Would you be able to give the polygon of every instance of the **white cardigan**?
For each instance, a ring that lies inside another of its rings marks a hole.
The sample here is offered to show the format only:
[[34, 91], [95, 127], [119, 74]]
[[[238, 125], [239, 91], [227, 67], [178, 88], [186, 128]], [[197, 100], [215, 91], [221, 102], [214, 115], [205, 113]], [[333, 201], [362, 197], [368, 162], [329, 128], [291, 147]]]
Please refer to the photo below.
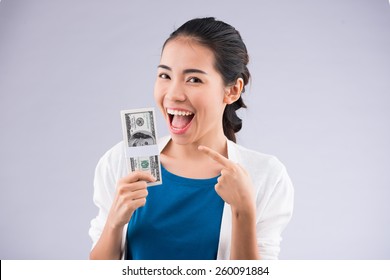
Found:
[[[292, 184], [284, 166], [276, 157], [249, 150], [233, 142], [228, 140], [228, 156], [229, 160], [238, 163], [248, 171], [252, 179], [255, 190], [256, 202], [256, 219], [257, 241], [261, 259], [277, 259], [280, 250], [281, 234], [283, 230], [291, 219], [293, 207], [294, 192]], [[106, 222], [107, 216], [114, 198], [117, 181], [127, 174], [123, 142], [120, 142], [104, 154], [98, 163], [95, 171], [94, 188], [94, 194], [93, 199], [95, 204], [99, 209], [99, 213], [91, 222], [91, 226], [89, 230], [89, 234], [92, 239], [94, 247], [99, 239]], [[217, 259], [230, 259], [230, 254], [232, 221], [230, 204], [225, 203], [222, 218]], [[160, 153], [169, 141], [171, 137], [165, 137], [159, 140]], [[124, 253], [126, 248], [125, 244], [127, 229], [127, 224], [123, 230], [122, 247]]]

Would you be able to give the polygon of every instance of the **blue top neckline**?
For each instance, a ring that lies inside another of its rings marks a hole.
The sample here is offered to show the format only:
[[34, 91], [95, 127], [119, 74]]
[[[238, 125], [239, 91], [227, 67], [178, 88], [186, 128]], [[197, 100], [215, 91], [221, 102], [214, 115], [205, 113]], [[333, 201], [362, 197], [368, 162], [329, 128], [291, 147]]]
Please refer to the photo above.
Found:
[[199, 187], [203, 187], [207, 186], [214, 185], [216, 184], [217, 180], [220, 175], [210, 178], [190, 178], [181, 176], [174, 174], [169, 171], [162, 165], [161, 166], [162, 174], [163, 179], [165, 177], [182, 185], [187, 185]]

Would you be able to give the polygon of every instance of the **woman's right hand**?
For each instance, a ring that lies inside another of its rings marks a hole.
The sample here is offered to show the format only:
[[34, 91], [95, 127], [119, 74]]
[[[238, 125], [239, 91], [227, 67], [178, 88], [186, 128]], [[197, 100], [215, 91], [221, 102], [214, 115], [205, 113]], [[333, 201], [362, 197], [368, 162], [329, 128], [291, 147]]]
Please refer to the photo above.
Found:
[[149, 173], [142, 171], [135, 171], [124, 177], [119, 180], [117, 184], [116, 194], [108, 216], [107, 222], [113, 229], [117, 228], [121, 228], [128, 223], [132, 215], [137, 208], [144, 206], [146, 202], [146, 198], [148, 194], [147, 187], [147, 182], [153, 182], [157, 180]]

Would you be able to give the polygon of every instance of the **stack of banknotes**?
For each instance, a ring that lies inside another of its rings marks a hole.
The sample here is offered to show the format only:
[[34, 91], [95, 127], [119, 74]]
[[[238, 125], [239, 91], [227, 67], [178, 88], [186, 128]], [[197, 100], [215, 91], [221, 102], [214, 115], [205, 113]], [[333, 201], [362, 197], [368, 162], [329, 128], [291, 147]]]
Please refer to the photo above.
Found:
[[149, 172], [151, 174], [156, 178], [156, 182], [148, 183], [148, 186], [160, 185], [162, 182], [159, 151], [157, 143], [157, 136], [155, 114], [154, 108], [143, 108], [144, 109], [121, 110], [121, 116], [123, 133], [123, 137], [125, 145], [125, 152], [128, 170], [129, 173], [138, 170]]

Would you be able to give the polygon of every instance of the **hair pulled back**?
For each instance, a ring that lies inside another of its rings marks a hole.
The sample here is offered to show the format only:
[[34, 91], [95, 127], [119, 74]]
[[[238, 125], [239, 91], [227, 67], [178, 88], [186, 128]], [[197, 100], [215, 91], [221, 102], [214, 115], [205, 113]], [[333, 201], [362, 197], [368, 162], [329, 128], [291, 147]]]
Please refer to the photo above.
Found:
[[[165, 42], [163, 48], [171, 40], [180, 36], [191, 37], [202, 45], [209, 48], [214, 53], [215, 59], [215, 68], [221, 75], [225, 85], [234, 85], [238, 78], [242, 78], [244, 83], [243, 92], [245, 91], [245, 87], [248, 83], [250, 78], [250, 73], [247, 67], [249, 60], [247, 49], [242, 39], [240, 34], [235, 28], [228, 24], [211, 17], [205, 18], [198, 18], [190, 20], [175, 30]], [[247, 108], [241, 97], [233, 103], [226, 106], [223, 115], [223, 128], [225, 136], [230, 140], [236, 142], [235, 134], [242, 128], [242, 120], [237, 116], [236, 111], [241, 108]]]

